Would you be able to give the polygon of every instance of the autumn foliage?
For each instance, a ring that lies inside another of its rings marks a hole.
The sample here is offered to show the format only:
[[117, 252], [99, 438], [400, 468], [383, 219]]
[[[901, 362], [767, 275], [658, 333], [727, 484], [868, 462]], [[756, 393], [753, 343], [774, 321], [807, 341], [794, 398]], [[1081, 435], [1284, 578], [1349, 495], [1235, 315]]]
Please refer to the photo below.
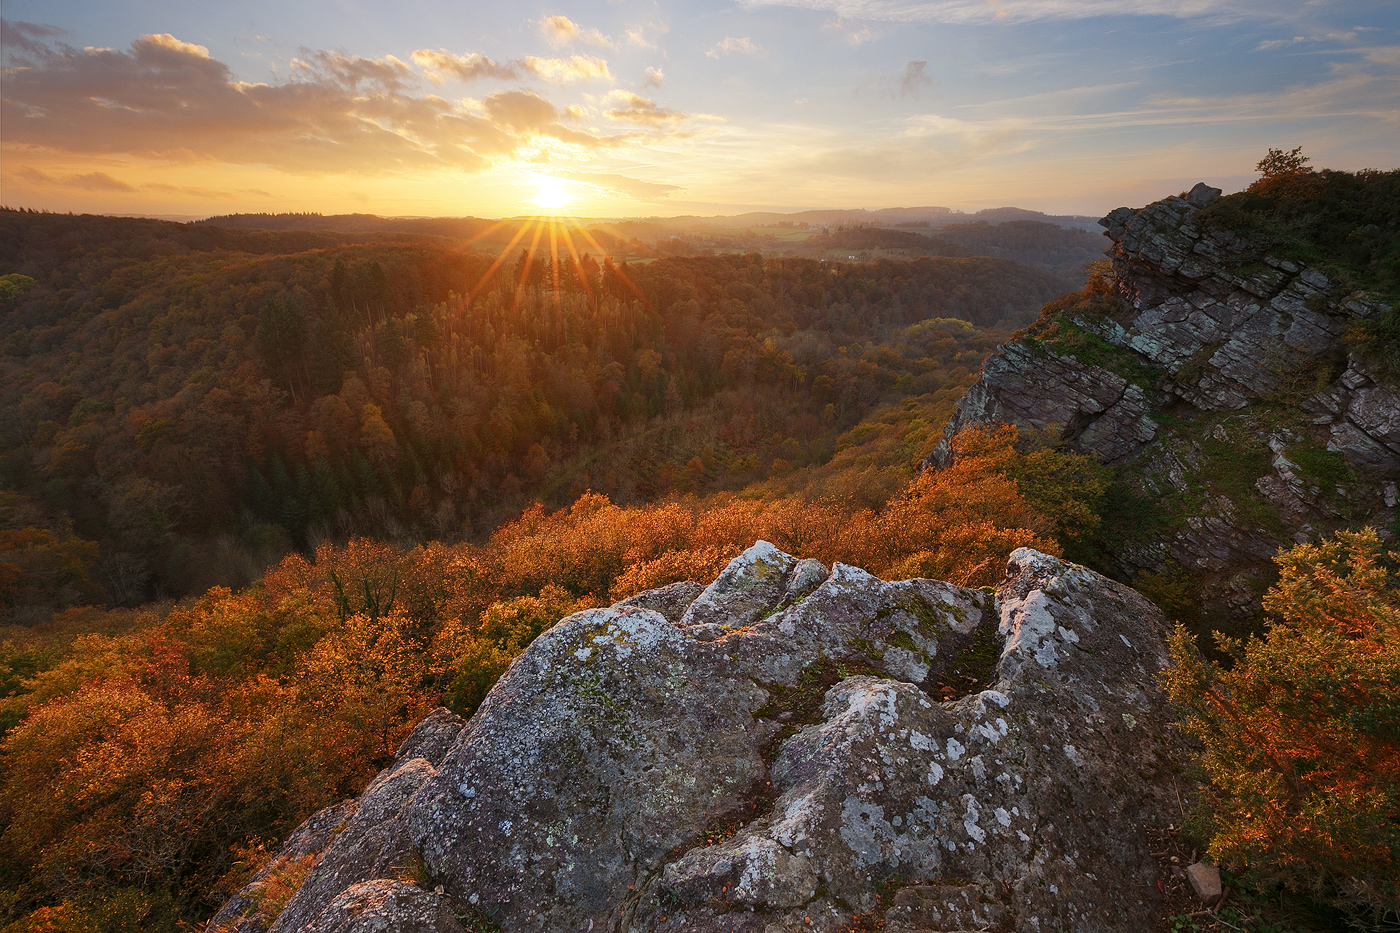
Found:
[[[946, 412], [1005, 331], [1071, 282], [1054, 273], [984, 256], [848, 264], [734, 255], [669, 258], [628, 266], [598, 252], [595, 232], [540, 227], [504, 253], [475, 244], [402, 236], [366, 243], [367, 235], [237, 230], [124, 218], [74, 217], [0, 209], [0, 272], [0, 340], [0, 486], [19, 493], [42, 514], [35, 526], [95, 543], [87, 602], [135, 605], [160, 596], [195, 596], [213, 585], [245, 586], [272, 560], [320, 541], [357, 537], [456, 540], [485, 533], [538, 499], [557, 509], [591, 488], [623, 503], [728, 490], [829, 462], [849, 431], [882, 406], [922, 395]], [[17, 613], [34, 622], [67, 598], [44, 600], [47, 585], [0, 552], [0, 585]], [[568, 232], [578, 249], [555, 240]]]
[[997, 581], [1009, 550], [1023, 544], [1056, 551], [1056, 536], [1085, 521], [1104, 481], [1092, 468], [1069, 496], [1091, 507], [1087, 514], [1064, 510], [1064, 495], [1039, 500], [1022, 492], [1023, 478], [1085, 460], [1050, 447], [1020, 452], [1014, 428], [963, 434], [950, 469], [919, 475], [882, 510], [833, 499], [711, 497], [624, 508], [593, 492], [557, 512], [536, 506], [480, 544], [430, 544], [409, 548], [363, 539], [286, 558], [241, 593], [217, 587], [187, 605], [141, 610], [73, 610], [75, 630], [107, 629], [34, 650], [7, 645], [9, 668], [30, 664], [31, 676], [14, 678], [5, 711], [16, 725], [7, 737], [0, 793], [0, 865], [14, 932], [92, 927], [170, 929], [178, 920], [202, 917], [250, 875], [285, 833], [318, 807], [356, 793], [424, 713], [442, 701], [469, 715], [518, 652], [562, 616], [678, 579], [711, 580], [729, 559], [760, 537], [805, 556], [850, 562], [891, 577], [927, 574], [975, 586]]
[[1292, 548], [1279, 556], [1280, 580], [1263, 598], [1273, 621], [1265, 635], [1244, 641], [1221, 637], [1220, 646], [1232, 662], [1229, 668], [1201, 659], [1185, 629], [1178, 628], [1171, 645], [1177, 666], [1166, 674], [1166, 683], [1187, 730], [1203, 743], [1202, 764], [1209, 780], [1206, 802], [1211, 857], [1266, 884], [1277, 884], [1380, 916], [1400, 910], [1400, 598], [1394, 553], [1387, 553], [1375, 531], [1370, 529]]

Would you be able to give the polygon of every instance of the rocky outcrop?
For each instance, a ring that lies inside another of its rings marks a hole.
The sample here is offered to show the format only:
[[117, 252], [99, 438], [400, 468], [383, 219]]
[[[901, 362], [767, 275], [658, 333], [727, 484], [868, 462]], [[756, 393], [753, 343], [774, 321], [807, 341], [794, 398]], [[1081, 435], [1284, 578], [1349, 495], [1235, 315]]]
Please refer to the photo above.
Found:
[[1143, 930], [1157, 925], [1162, 903], [1149, 837], [1180, 815], [1170, 765], [1182, 751], [1156, 677], [1167, 662], [1161, 614], [1134, 592], [1083, 568], [1024, 548], [1011, 555], [1007, 578], [994, 593], [927, 580], [883, 582], [854, 567], [802, 561], [760, 541], [706, 588], [678, 585], [563, 619], [519, 656], [467, 724], [440, 710], [419, 727], [398, 757], [347, 811], [354, 814], [322, 843], [315, 867], [272, 925], [274, 931], [390, 929], [449, 931], [493, 925], [504, 931], [838, 931], [859, 915], [876, 915], [889, 931], [1018, 930]]
[[1278, 549], [1360, 521], [1388, 528], [1397, 518], [1386, 490], [1400, 474], [1400, 388], [1349, 351], [1345, 336], [1358, 322], [1384, 314], [1386, 306], [1347, 291], [1316, 269], [1281, 259], [1201, 214], [1220, 192], [1201, 183], [1185, 197], [1170, 197], [1139, 210], [1120, 207], [1105, 218], [1118, 300], [1085, 301], [1055, 310], [989, 359], [925, 465], [937, 469], [951, 459], [951, 439], [967, 425], [1002, 421], [1037, 430], [1055, 426], [1072, 445], [1114, 466], [1156, 520], [1141, 523], [1145, 532], [1104, 556], [1120, 574], [1130, 579], [1144, 571], [1188, 576], [1205, 591], [1205, 614], [1227, 622], [1258, 612], [1258, 595]]

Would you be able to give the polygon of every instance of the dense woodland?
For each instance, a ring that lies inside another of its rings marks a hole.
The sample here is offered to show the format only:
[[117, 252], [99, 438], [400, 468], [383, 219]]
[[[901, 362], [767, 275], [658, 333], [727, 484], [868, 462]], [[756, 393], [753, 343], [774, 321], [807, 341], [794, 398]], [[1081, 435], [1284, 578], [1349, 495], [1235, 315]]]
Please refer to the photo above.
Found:
[[[923, 575], [975, 586], [996, 583], [1009, 550], [1020, 545], [1091, 559], [1114, 492], [1109, 470], [1045, 437], [995, 427], [961, 434], [950, 469], [914, 474], [984, 357], [1061, 288], [1060, 274], [1004, 259], [959, 255], [849, 263], [731, 253], [614, 264], [596, 235], [586, 251], [508, 228], [500, 245], [381, 230], [260, 230], [3, 211], [0, 231], [0, 595], [10, 622], [0, 636], [0, 929], [10, 933], [189, 929], [263, 865], [289, 830], [317, 808], [359, 791], [422, 714], [441, 703], [469, 716], [510, 660], [559, 617], [679, 579], [707, 580], [758, 537], [805, 556], [851, 562], [888, 577]], [[1282, 889], [1362, 906], [1380, 918], [1395, 905], [1400, 828], [1397, 557], [1365, 531], [1281, 555], [1281, 581], [1265, 598], [1278, 623], [1262, 638], [1224, 644], [1225, 665], [1202, 660], [1185, 628], [1177, 631], [1172, 695], [1204, 748], [1205, 795], [1189, 832], [1271, 898]], [[1391, 288], [1396, 239], [1388, 234], [1336, 238], [1306, 226], [1344, 225], [1346, 180], [1299, 170], [1281, 189], [1253, 191], [1213, 210], [1214, 222], [1255, 227], [1330, 256], [1353, 256], [1368, 287]], [[1394, 349], [1394, 313], [1356, 338], [1379, 355]], [[1050, 307], [1103, 300], [1108, 286], [1094, 278]], [[950, 252], [977, 252], [975, 223], [959, 243], [940, 230]], [[275, 917], [282, 892], [269, 888], [259, 910]]]
[[271, 557], [351, 535], [450, 540], [481, 533], [536, 499], [557, 507], [592, 489], [631, 503], [669, 494], [727, 489], [832, 459], [845, 433], [881, 405], [911, 396], [946, 405], [1009, 327], [1024, 322], [1058, 287], [1052, 274], [994, 258], [936, 259], [837, 266], [739, 255], [665, 260], [623, 268], [588, 256], [508, 255], [425, 241], [347, 243], [341, 234], [252, 232], [144, 221], [11, 213], [0, 213], [6, 261], [27, 282], [10, 297], [0, 330], [0, 476], [9, 492], [2, 521], [17, 538], [11, 565], [31, 568], [4, 592], [13, 609], [109, 600], [122, 606], [250, 582]]
[[708, 579], [754, 539], [888, 573], [994, 583], [1008, 549], [1027, 543], [1053, 550], [1092, 531], [1106, 479], [1102, 469], [1041, 439], [994, 432], [969, 441], [957, 470], [915, 478], [912, 470], [985, 355], [1063, 284], [1054, 273], [1000, 259], [965, 257], [850, 264], [732, 254], [619, 265], [536, 238], [509, 252], [398, 234], [387, 240], [327, 231], [264, 232], [142, 221], [4, 212], [3, 445], [4, 598], [14, 624], [3, 652], [7, 762], [0, 788], [7, 918], [19, 929], [163, 928], [206, 916], [291, 827], [320, 805], [356, 791], [424, 711], [441, 702], [468, 714], [514, 655], [559, 616], [677, 579]]

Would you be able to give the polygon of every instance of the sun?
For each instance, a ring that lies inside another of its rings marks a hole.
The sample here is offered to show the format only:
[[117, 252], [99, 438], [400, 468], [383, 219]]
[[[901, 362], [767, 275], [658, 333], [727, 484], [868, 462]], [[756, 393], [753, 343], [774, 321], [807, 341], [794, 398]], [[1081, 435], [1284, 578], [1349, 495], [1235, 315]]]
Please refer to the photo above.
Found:
[[573, 195], [563, 180], [550, 176], [537, 177], [538, 193], [531, 201], [537, 206], [550, 210], [557, 210], [567, 206], [574, 201]]

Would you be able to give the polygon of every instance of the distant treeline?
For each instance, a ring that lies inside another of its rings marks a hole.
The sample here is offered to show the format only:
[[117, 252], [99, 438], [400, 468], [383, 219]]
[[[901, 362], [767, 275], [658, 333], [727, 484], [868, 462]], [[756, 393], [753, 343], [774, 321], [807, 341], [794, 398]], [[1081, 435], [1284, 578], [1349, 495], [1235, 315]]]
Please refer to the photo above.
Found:
[[235, 229], [281, 231], [318, 231], [348, 233], [400, 233], [468, 239], [479, 236], [497, 225], [493, 221], [476, 218], [422, 218], [384, 217], [368, 214], [323, 215], [315, 212], [302, 213], [246, 213], [216, 216], [193, 222], [191, 226], [211, 226]]
[[504, 256], [417, 239], [360, 243], [353, 234], [245, 231], [144, 220], [2, 212], [0, 218], [0, 267], [12, 271], [0, 298], [0, 483], [14, 495], [0, 521], [14, 536], [0, 562], [20, 569], [0, 590], [15, 617], [43, 618], [52, 606], [92, 600], [129, 604], [247, 582], [287, 549], [358, 534], [452, 539], [488, 530], [535, 499], [563, 505], [591, 487], [627, 503], [679, 492], [731, 488], [831, 460], [844, 433], [879, 406], [914, 395], [949, 405], [988, 351], [1061, 287], [1056, 275], [1003, 260], [972, 258], [838, 264], [732, 255], [619, 266], [587, 256]]
[[828, 251], [904, 251], [910, 256], [994, 256], [1045, 267], [1065, 275], [1067, 288], [1082, 281], [1087, 264], [1102, 256], [1104, 241], [1101, 234], [1029, 220], [1011, 220], [993, 225], [982, 221], [946, 225], [928, 234], [908, 229], [869, 226], [851, 227], [814, 235], [804, 243], [808, 255], [823, 255]]

